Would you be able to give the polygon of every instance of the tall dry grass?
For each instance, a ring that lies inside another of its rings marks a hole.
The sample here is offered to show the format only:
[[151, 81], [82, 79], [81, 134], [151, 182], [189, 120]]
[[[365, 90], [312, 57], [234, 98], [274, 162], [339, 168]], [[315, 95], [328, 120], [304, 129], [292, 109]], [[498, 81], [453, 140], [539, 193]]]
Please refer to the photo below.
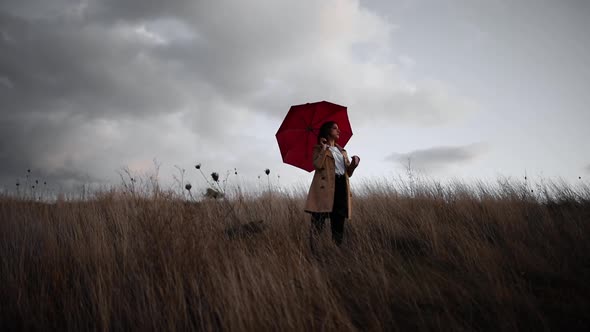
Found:
[[577, 188], [558, 184], [532, 194], [526, 185], [504, 182], [497, 186], [453, 184], [374, 183], [364, 183], [354, 194], [353, 220], [347, 221], [344, 245], [339, 248], [332, 244], [327, 228], [315, 255], [309, 249], [309, 217], [302, 210], [304, 193], [274, 192], [241, 196], [226, 200], [183, 201], [161, 191], [145, 196], [121, 189], [100, 193], [85, 201], [60, 201], [50, 204], [8, 197], [0, 198], [0, 329], [28, 330], [279, 330], [283, 331], [332, 330], [439, 330], [450, 331], [581, 330], [590, 328], [590, 191], [587, 185]]

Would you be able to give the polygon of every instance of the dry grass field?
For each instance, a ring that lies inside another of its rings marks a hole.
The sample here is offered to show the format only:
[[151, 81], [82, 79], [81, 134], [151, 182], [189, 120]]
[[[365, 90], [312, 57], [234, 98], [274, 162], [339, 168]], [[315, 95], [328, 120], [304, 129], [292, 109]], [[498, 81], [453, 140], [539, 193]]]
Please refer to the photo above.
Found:
[[347, 222], [343, 247], [332, 244], [327, 226], [315, 254], [309, 250], [309, 216], [302, 211], [305, 193], [269, 192], [187, 202], [168, 192], [158, 190], [146, 195], [121, 189], [98, 193], [83, 201], [70, 199], [50, 204], [7, 196], [0, 198], [0, 330], [106, 330], [349, 331], [545, 331], [590, 330], [590, 189], [587, 184], [574, 188], [563, 185], [546, 185], [531, 192], [526, 185], [504, 182], [496, 186], [423, 184], [407, 190], [392, 184], [362, 184], [354, 194], [353, 219]]

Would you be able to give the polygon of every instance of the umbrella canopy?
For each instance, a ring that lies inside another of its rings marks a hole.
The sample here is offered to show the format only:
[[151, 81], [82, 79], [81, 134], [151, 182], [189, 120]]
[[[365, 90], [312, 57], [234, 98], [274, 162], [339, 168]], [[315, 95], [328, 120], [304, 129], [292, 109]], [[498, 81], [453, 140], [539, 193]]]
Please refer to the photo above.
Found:
[[353, 134], [347, 113], [347, 107], [324, 101], [309, 103], [291, 106], [291, 107], [276, 134], [276, 138], [280, 149], [283, 161], [288, 164], [295, 166], [310, 172], [314, 170], [312, 158], [312, 154], [313, 146], [317, 144], [317, 138], [321, 125], [328, 121], [333, 121], [337, 123], [341, 132], [337, 142], [340, 146], [344, 147], [350, 139]]

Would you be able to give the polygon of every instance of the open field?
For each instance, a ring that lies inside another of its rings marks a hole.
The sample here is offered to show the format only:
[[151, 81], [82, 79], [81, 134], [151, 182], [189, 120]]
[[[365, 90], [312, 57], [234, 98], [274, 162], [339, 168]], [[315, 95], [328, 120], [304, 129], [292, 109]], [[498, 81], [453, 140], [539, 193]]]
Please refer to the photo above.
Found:
[[314, 256], [309, 249], [309, 216], [302, 211], [304, 193], [265, 193], [226, 200], [183, 201], [161, 191], [142, 196], [121, 189], [99, 194], [85, 201], [60, 201], [52, 205], [7, 197], [0, 198], [0, 329], [53, 330], [206, 330], [254, 331], [361, 330], [442, 330], [447, 331], [590, 330], [590, 188], [586, 185], [576, 189], [558, 185], [534, 194], [520, 184], [506, 184], [496, 187], [423, 185], [408, 192], [387, 184], [365, 184], [354, 196], [353, 219], [348, 221], [343, 247], [334, 247], [325, 228], [320, 248]]

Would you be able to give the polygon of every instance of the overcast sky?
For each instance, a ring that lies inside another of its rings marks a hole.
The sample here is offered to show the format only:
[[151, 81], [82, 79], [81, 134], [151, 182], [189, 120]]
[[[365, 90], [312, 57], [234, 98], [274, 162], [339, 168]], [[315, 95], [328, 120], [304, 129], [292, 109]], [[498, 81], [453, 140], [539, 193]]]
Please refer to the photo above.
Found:
[[354, 134], [346, 147], [350, 155], [360, 155], [361, 163], [355, 174], [359, 180], [400, 175], [409, 157], [413, 167], [432, 177], [474, 179], [501, 175], [561, 177], [569, 180], [590, 176], [590, 92], [590, 1], [499, 0], [391, 1], [387, 0], [209, 1], [173, 0], [156, 2], [137, 0], [3, 0], [0, 4], [0, 187], [11, 190], [30, 168], [35, 176], [65, 187], [81, 183], [118, 183], [118, 170], [126, 166], [137, 172], [152, 171], [154, 158], [160, 162], [162, 181], [170, 181], [177, 165], [188, 170], [188, 180], [201, 187], [205, 186], [193, 166], [200, 162], [207, 173], [238, 169], [240, 182], [260, 183], [256, 178], [270, 168], [272, 181], [287, 184], [310, 184], [311, 174], [282, 163], [275, 134], [291, 105], [324, 100], [347, 106]]

